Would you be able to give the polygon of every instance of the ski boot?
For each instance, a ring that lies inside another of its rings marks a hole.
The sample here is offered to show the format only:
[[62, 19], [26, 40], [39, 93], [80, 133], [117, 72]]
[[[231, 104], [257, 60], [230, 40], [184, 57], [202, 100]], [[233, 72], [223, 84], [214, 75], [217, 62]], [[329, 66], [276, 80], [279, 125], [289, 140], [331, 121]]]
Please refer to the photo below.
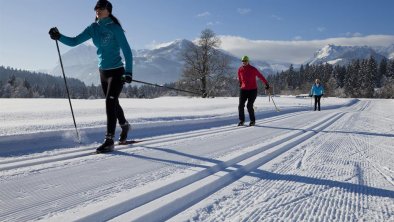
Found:
[[120, 146], [121, 144], [125, 144], [127, 140], [128, 132], [130, 129], [130, 125], [127, 121], [122, 125], [121, 126], [122, 130], [120, 134], [119, 141]]
[[238, 126], [243, 126], [244, 125], [244, 121], [240, 121], [238, 124]]
[[104, 143], [101, 145], [96, 149], [96, 153], [106, 153], [110, 152], [114, 150], [114, 146], [113, 135], [109, 134], [107, 134], [105, 138]]
[[249, 126], [255, 126], [255, 121], [251, 121], [249, 124]]

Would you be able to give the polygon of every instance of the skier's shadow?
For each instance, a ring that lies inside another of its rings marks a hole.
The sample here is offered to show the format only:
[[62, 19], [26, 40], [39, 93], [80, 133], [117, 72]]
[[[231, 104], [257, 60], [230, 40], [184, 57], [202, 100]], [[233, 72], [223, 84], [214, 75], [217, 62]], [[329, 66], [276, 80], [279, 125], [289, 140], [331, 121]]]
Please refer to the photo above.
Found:
[[[382, 197], [394, 198], [394, 191], [381, 188], [372, 187], [370, 186], [326, 179], [322, 178], [315, 178], [291, 174], [280, 174], [258, 169], [255, 169], [249, 172], [241, 173], [241, 177], [245, 175], [265, 180], [290, 181], [300, 183], [324, 186], [328, 188], [340, 188], [352, 193], [356, 193], [364, 195]], [[132, 157], [172, 165], [178, 165], [188, 167], [193, 167], [204, 168], [208, 170], [212, 169], [212, 172], [216, 172], [217, 170], [231, 173], [242, 169], [243, 166], [237, 164], [231, 165], [231, 169], [222, 161], [190, 154], [167, 148], [143, 146], [144, 148], [168, 153], [206, 162], [214, 163], [214, 166], [209, 166], [201, 164], [175, 160], [167, 159], [132, 153], [128, 153], [120, 151], [114, 151], [113, 154]]]

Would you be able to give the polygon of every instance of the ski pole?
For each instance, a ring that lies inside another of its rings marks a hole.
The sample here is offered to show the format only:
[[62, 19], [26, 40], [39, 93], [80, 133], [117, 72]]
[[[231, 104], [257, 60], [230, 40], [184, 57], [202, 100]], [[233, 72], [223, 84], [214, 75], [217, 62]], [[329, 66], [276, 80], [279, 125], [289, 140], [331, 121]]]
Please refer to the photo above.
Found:
[[61, 67], [62, 71], [62, 72], [64, 79], [66, 90], [68, 97], [69, 103], [71, 110], [73, 120], [76, 131], [77, 136], [79, 144], [80, 142], [81, 144], [81, 138], [79, 134], [76, 123], [75, 118], [71, 101], [68, 87], [65, 74], [64, 71], [62, 60], [58, 43], [58, 40], [55, 40], [56, 42], [57, 49], [59, 57]]
[[132, 82], [142, 83], [143, 84], [159, 87], [170, 89], [172, 90], [185, 92], [198, 95], [201, 95], [201, 93], [199, 93], [191, 91], [181, 89], [165, 86], [152, 83], [136, 80], [133, 79]]
[[269, 98], [270, 96], [272, 100], [274, 105], [277, 112], [281, 111], [280, 110], [276, 105], [272, 96], [270, 93], [271, 92], [267, 92], [269, 93]]

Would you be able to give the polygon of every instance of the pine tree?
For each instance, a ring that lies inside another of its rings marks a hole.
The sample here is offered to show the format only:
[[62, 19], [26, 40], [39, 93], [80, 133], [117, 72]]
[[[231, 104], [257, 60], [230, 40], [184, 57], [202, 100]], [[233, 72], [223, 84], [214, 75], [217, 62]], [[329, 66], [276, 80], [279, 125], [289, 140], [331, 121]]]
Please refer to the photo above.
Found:
[[369, 60], [368, 59], [367, 70], [366, 86], [365, 84], [366, 90], [366, 94], [367, 98], [373, 98], [374, 92], [374, 88], [377, 87], [378, 69], [377, 64], [375, 59], [371, 56]]
[[376, 87], [381, 88], [379, 87], [383, 87], [382, 86], [383, 77], [386, 76], [387, 68], [387, 59], [382, 59], [379, 65], [377, 74], [376, 79]]
[[393, 59], [389, 60], [389, 61], [387, 65], [386, 77], [389, 78], [394, 78], [394, 59]]
[[356, 60], [349, 64], [347, 70], [347, 74], [345, 78], [345, 85], [344, 83], [345, 88], [344, 90], [346, 95], [349, 97], [359, 97], [360, 95], [360, 91], [361, 87], [359, 79], [360, 61], [358, 60]]

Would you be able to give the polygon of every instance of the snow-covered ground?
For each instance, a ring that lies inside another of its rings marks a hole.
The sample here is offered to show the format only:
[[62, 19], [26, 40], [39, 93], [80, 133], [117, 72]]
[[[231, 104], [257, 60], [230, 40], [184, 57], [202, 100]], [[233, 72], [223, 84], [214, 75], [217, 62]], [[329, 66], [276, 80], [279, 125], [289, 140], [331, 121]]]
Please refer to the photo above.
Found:
[[253, 127], [237, 127], [237, 108], [238, 98], [219, 98], [209, 99], [178, 97], [166, 97], [154, 99], [120, 99], [126, 115], [133, 127], [130, 137], [141, 142], [132, 145], [117, 146], [115, 152], [108, 154], [91, 154], [103, 139], [106, 118], [103, 100], [73, 100], [74, 113], [83, 143], [77, 141], [68, 101], [63, 99], [0, 99], [0, 221], [29, 221], [33, 220], [54, 221], [218, 221], [394, 221], [394, 100], [379, 100], [326, 98], [322, 99], [322, 112], [311, 111], [311, 98], [279, 97], [274, 98], [281, 111], [277, 112], [267, 97], [259, 97], [256, 102], [257, 124]]

